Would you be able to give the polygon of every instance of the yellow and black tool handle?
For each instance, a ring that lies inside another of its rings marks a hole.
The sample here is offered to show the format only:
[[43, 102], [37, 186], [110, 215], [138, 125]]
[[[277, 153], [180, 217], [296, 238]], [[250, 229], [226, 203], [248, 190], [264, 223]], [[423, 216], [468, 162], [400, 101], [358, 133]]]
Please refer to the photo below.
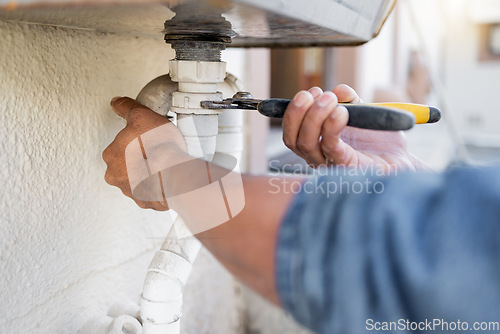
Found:
[[[437, 123], [441, 118], [441, 113], [439, 109], [434, 107], [424, 105], [408, 103], [386, 102], [382, 103], [368, 103], [365, 105], [369, 105], [381, 107], [386, 107], [400, 109], [410, 112], [415, 115], [416, 119], [416, 124]], [[339, 104], [348, 106], [353, 104], [339, 103]]]
[[[392, 131], [408, 130], [412, 128], [416, 122], [416, 118], [414, 114], [410, 112], [392, 107], [364, 104], [344, 104], [349, 114], [348, 126], [366, 129]], [[286, 109], [291, 100], [285, 99], [273, 99], [265, 99], [258, 104], [257, 109], [260, 113], [266, 116], [276, 118], [283, 118]]]

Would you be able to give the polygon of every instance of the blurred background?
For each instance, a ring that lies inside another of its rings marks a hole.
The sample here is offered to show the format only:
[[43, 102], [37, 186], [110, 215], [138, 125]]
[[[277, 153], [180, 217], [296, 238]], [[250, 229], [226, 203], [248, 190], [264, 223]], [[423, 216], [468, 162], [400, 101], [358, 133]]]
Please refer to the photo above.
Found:
[[[147, 83], [169, 71], [168, 60], [174, 58], [174, 51], [164, 41], [163, 24], [174, 15], [164, 3], [176, 4], [179, 0], [0, 0], [0, 183], [3, 188], [0, 203], [0, 333], [75, 333], [92, 318], [106, 316], [114, 305], [138, 305], [148, 265], [172, 226], [170, 215], [140, 209], [118, 189], [104, 183], [106, 167], [101, 155], [125, 124], [111, 110], [109, 102], [113, 96], [136, 96]], [[500, 0], [399, 0], [377, 38], [360, 47], [310, 48], [229, 48], [222, 53], [228, 71], [239, 78], [238, 84], [258, 98], [292, 98], [299, 90], [319, 86], [328, 91], [342, 82], [352, 86], [366, 102], [401, 101], [433, 105], [441, 109], [444, 118], [437, 124], [419, 125], [406, 133], [411, 151], [438, 171], [461, 163], [490, 164], [500, 161]], [[304, 333], [286, 314], [268, 305], [236, 280], [206, 251], [201, 251], [185, 289], [182, 333]], [[249, 110], [244, 122], [245, 146], [242, 170], [255, 174], [269, 173], [282, 168], [304, 170], [304, 162], [283, 145], [280, 123]], [[383, 0], [323, 0], [347, 6], [357, 3], [369, 9]], [[337, 11], [319, 11], [324, 20], [338, 24], [343, 18]], [[258, 23], [254, 16], [243, 17], [253, 32]], [[301, 0], [274, 0], [279, 5], [297, 3]], [[312, 0], [304, 3], [317, 11], [319, 1]], [[294, 32], [289, 26], [277, 24], [280, 32]], [[54, 4], [70, 3], [62, 8]], [[253, 0], [261, 4], [272, 1]]]
[[[345, 83], [354, 88], [365, 102], [379, 102], [398, 101], [433, 105], [439, 107], [443, 113], [443, 119], [437, 124], [419, 125], [407, 132], [410, 151], [425, 161], [436, 170], [441, 170], [452, 164], [468, 163], [487, 164], [500, 161], [500, 102], [498, 98], [500, 91], [500, 2], [493, 0], [399, 0], [377, 38], [360, 47], [274, 49], [270, 51], [270, 97], [292, 98], [297, 91], [315, 86], [330, 90], [338, 84]], [[267, 158], [274, 161], [273, 166], [303, 164], [303, 162], [282, 144], [280, 122], [272, 120], [268, 137]]]

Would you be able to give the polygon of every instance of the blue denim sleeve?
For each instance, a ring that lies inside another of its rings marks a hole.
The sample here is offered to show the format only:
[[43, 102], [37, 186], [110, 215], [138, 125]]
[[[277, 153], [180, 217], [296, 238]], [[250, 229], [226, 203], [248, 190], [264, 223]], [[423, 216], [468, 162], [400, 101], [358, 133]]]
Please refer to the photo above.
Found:
[[[277, 286], [282, 305], [297, 321], [318, 333], [345, 334], [376, 333], [373, 323], [378, 322], [394, 322], [404, 318], [415, 323], [434, 320], [467, 322], [500, 321], [500, 168], [457, 168], [442, 174], [411, 174], [369, 180], [375, 187], [359, 193], [359, 183], [367, 182], [366, 178], [332, 175], [306, 181], [290, 206], [280, 228], [276, 258]], [[337, 184], [336, 193], [326, 193], [326, 183]], [[410, 331], [400, 327], [398, 331], [385, 331], [389, 333], [401, 333]], [[437, 327], [436, 332], [447, 333], [446, 328]], [[337, 187], [344, 182], [344, 189]], [[323, 191], [318, 183], [323, 184]]]

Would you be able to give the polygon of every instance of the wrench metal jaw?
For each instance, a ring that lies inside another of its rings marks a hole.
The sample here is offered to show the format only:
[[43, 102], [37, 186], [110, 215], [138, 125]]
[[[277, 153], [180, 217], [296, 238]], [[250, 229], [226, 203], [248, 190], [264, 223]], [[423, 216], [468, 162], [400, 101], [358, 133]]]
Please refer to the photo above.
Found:
[[232, 98], [228, 98], [221, 101], [201, 101], [201, 107], [208, 109], [236, 109], [257, 110], [258, 105], [263, 100], [259, 99], [254, 99], [250, 93], [246, 92], [237, 92]]

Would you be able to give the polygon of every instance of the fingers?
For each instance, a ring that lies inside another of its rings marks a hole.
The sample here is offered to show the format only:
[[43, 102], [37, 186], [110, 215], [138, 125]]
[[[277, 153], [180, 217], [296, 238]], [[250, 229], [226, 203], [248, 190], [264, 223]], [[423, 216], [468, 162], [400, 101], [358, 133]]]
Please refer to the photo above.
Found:
[[[319, 87], [313, 87], [308, 92], [304, 91], [299, 92], [292, 101], [284, 115], [283, 126], [283, 138], [285, 145], [298, 155], [305, 159], [305, 161], [314, 167], [328, 163], [326, 156], [330, 159], [336, 161], [342, 161], [342, 151], [344, 144], [340, 139], [340, 133], [346, 127], [348, 119], [348, 114], [346, 109], [337, 105], [338, 99], [334, 92], [323, 92]], [[359, 99], [354, 91], [349, 86], [340, 86], [336, 89], [342, 96], [344, 100], [347, 99], [355, 101]]]
[[338, 105], [338, 101], [357, 103], [362, 101], [353, 89], [346, 85], [339, 85], [331, 92], [324, 92], [318, 87], [312, 88], [308, 91], [301, 91], [293, 99], [284, 115], [283, 124], [283, 138], [285, 145], [311, 165], [315, 167], [329, 163], [346, 164], [352, 150], [341, 139], [341, 132], [346, 128], [349, 116], [346, 108]]
[[[311, 105], [313, 100], [317, 99], [323, 92], [322, 88], [317, 87], [313, 87], [306, 92], [304, 91], [300, 92], [294, 97], [293, 102], [285, 114], [283, 121], [283, 139], [286, 146], [288, 147], [298, 155], [305, 158], [296, 148], [296, 144], [297, 138], [301, 124], [303, 118], [307, 109]], [[298, 100], [302, 98], [301, 94], [305, 95], [308, 100], [306, 104], [302, 105]]]
[[102, 153], [102, 158], [107, 165], [114, 163], [119, 159], [120, 163], [124, 156], [125, 148], [134, 138], [126, 138], [129, 137], [127, 134], [128, 129], [126, 128], [118, 133], [115, 138], [106, 148]]
[[[107, 169], [105, 175], [105, 181], [109, 184], [118, 187], [127, 196], [131, 198], [142, 208], [151, 208], [155, 210], [163, 211], [168, 210], [168, 206], [166, 202], [162, 201], [142, 201], [135, 198], [132, 193], [127, 165], [133, 166], [135, 161], [139, 159], [144, 159], [144, 152], [140, 152], [140, 155], [127, 158], [125, 152], [130, 143], [136, 139], [152, 133], [150, 131], [157, 128], [162, 130], [166, 128], [160, 126], [170, 122], [166, 118], [156, 113], [132, 99], [125, 97], [116, 97], [111, 101], [111, 105], [115, 113], [123, 118], [127, 121], [127, 126], [119, 132], [114, 140], [102, 153], [102, 157], [107, 165]], [[183, 143], [182, 135], [174, 131], [170, 131], [169, 143], [183, 148]], [[164, 143], [166, 138], [157, 138], [157, 143]], [[172, 128], [176, 129], [172, 124]]]
[[137, 108], [147, 108], [136, 101], [130, 98], [126, 97], [116, 97], [111, 100], [111, 105], [114, 112], [121, 117], [128, 121], [129, 117], [130, 117], [131, 111]]
[[168, 211], [168, 207], [166, 202], [161, 203], [159, 202], [143, 201], [139, 201], [134, 199], [134, 200], [139, 207], [143, 209], [151, 209], [157, 211]]
[[[124, 163], [123, 162], [118, 170], [108, 168], [105, 174], [105, 182], [120, 189], [124, 195], [132, 199], [140, 208], [147, 209], [152, 209], [158, 211], [168, 211], [168, 203], [164, 201], [159, 202], [147, 201], [142, 201], [135, 198], [132, 193], [127, 175], [127, 171], [124, 167]], [[107, 152], [110, 152], [105, 150], [102, 155], [109, 157]], [[105, 158], [106, 163], [109, 165]]]
[[333, 93], [338, 97], [338, 101], [340, 102], [349, 103], [361, 103], [362, 101], [357, 94], [354, 89], [347, 85], [343, 84], [337, 86], [333, 89]]
[[350, 147], [340, 139], [341, 133], [347, 125], [349, 117], [347, 109], [343, 106], [338, 106], [333, 113], [330, 114], [323, 124], [321, 131], [322, 140], [321, 140], [320, 149], [329, 164], [331, 163], [341, 165], [350, 165], [350, 156], [349, 158]]
[[310, 164], [317, 166], [326, 163], [325, 158], [320, 146], [320, 137], [324, 122], [332, 115], [337, 107], [337, 96], [331, 92], [325, 92], [318, 97], [312, 106], [305, 115], [298, 134], [296, 145], [298, 149]]
[[128, 97], [116, 97], [111, 100], [111, 105], [115, 113], [126, 120], [128, 130], [124, 132], [132, 139], [152, 129], [169, 122], [167, 118], [153, 111], [147, 107]]
[[293, 99], [289, 105], [284, 115], [283, 120], [283, 140], [286, 146], [296, 153], [296, 146], [298, 134], [303, 120], [307, 112], [311, 106], [314, 102], [314, 97], [311, 92], [305, 91], [299, 91]]
[[321, 88], [317, 87], [313, 87], [307, 91], [312, 95], [314, 99], [318, 98], [323, 92], [323, 90]]

